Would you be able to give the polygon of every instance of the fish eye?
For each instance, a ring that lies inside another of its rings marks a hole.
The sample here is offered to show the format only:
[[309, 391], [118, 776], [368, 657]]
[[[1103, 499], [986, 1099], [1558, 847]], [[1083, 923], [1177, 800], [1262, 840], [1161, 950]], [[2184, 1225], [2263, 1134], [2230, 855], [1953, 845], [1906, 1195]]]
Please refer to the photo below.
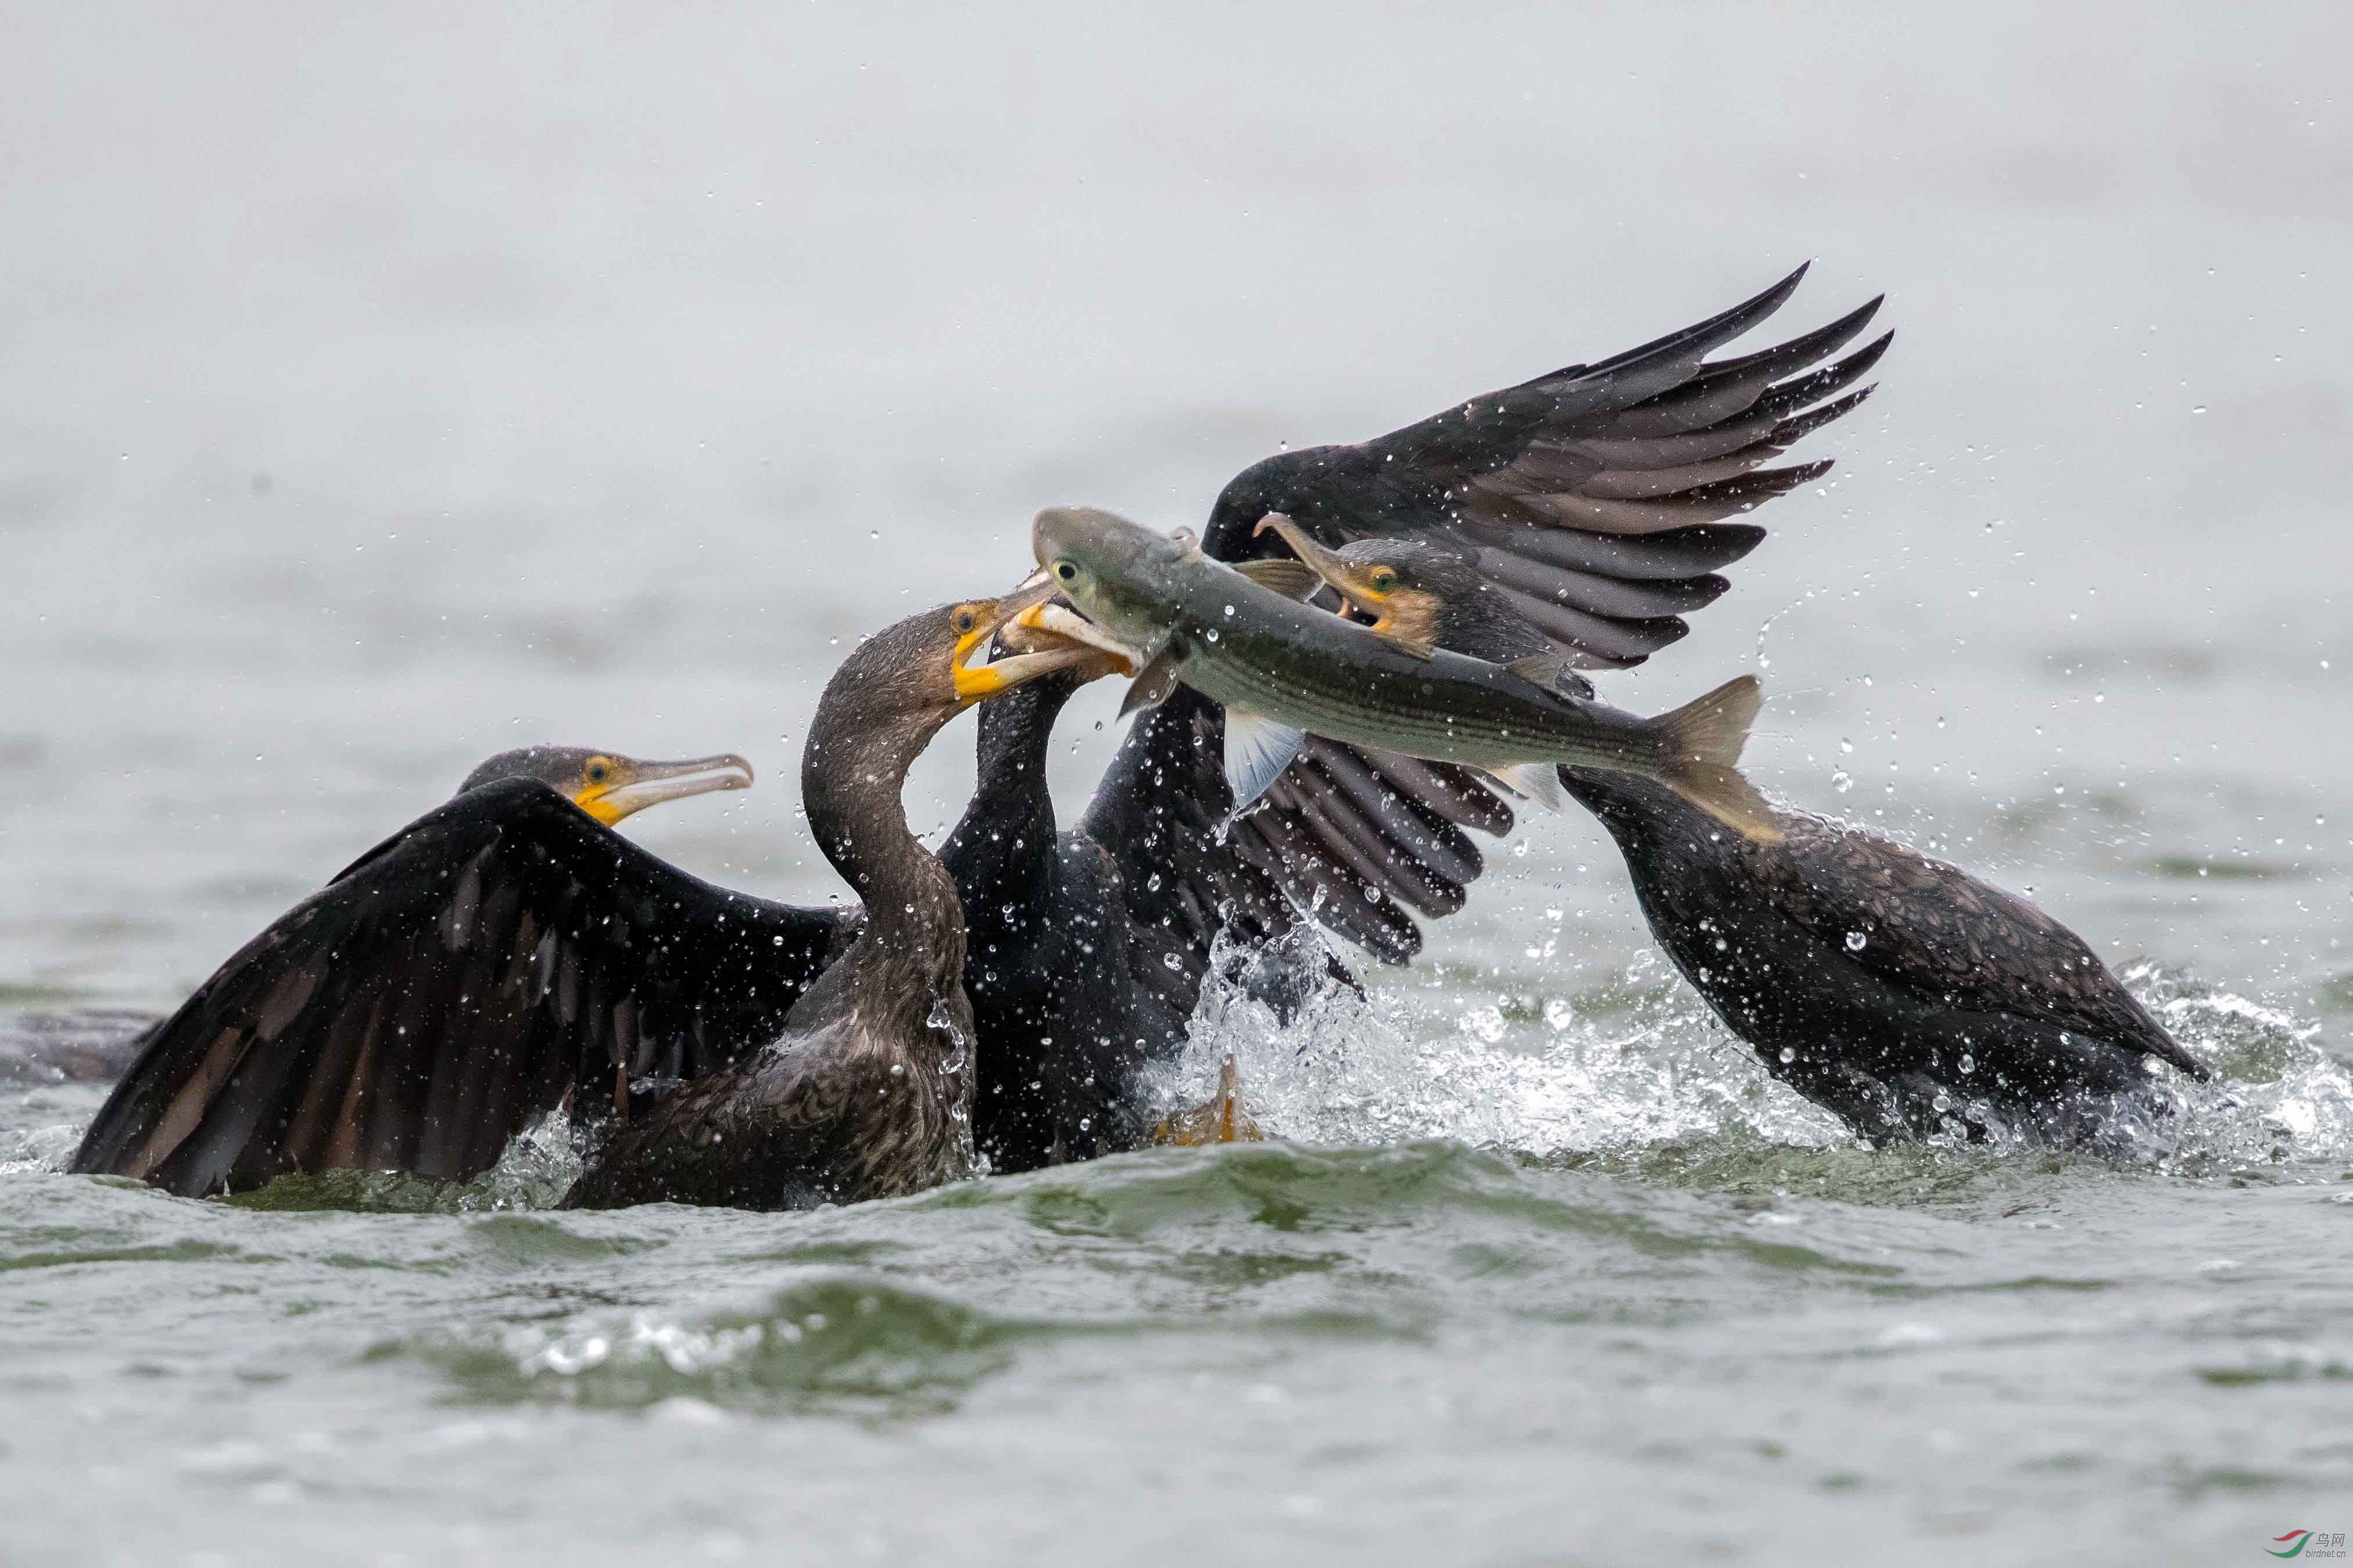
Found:
[[1398, 580], [1397, 573], [1388, 567], [1378, 567], [1372, 572], [1369, 578], [1370, 586], [1377, 592], [1387, 593], [1397, 587]]
[[593, 784], [601, 784], [609, 781], [613, 771], [613, 764], [606, 758], [599, 756], [590, 760], [585, 767], [584, 773], [586, 782]]
[[952, 623], [955, 631], [960, 634], [967, 634], [973, 631], [978, 624], [978, 616], [971, 606], [961, 606], [954, 613]]
[[1066, 558], [1054, 563], [1052, 569], [1055, 576], [1060, 580], [1066, 583], [1074, 581], [1079, 574], [1076, 565]]

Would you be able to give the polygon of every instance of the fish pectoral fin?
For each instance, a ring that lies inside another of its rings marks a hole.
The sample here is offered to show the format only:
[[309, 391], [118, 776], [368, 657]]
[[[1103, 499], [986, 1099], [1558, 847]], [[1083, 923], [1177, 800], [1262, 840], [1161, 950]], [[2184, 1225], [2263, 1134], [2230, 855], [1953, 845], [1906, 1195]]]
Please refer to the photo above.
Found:
[[1303, 731], [1256, 713], [1229, 707], [1225, 714], [1224, 766], [1237, 813], [1251, 804], [1269, 788], [1297, 753], [1306, 738]]
[[1515, 792], [1549, 812], [1558, 813], [1566, 810], [1566, 800], [1560, 785], [1556, 768], [1550, 763], [1528, 763], [1487, 769], [1489, 773]]
[[1178, 684], [1177, 661], [1171, 649], [1155, 657], [1140, 669], [1123, 700], [1117, 717], [1124, 719], [1141, 710], [1157, 705], [1168, 698]]
[[1323, 584], [1323, 578], [1303, 563], [1291, 559], [1267, 559], [1232, 563], [1236, 571], [1259, 585], [1293, 600], [1304, 600]]
[[1438, 650], [1436, 644], [1402, 636], [1394, 632], [1376, 630], [1374, 634], [1392, 647], [1419, 661], [1426, 661], [1433, 658]]
[[1549, 692], [1563, 692], [1588, 700], [1593, 695], [1592, 683], [1577, 671], [1572, 657], [1554, 653], [1529, 655], [1508, 662], [1504, 667], [1522, 679]]

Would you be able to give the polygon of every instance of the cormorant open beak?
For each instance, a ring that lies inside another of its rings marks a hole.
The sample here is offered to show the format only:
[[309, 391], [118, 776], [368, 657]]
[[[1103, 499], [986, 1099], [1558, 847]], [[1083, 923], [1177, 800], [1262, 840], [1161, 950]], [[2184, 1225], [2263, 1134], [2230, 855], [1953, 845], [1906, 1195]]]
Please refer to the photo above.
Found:
[[610, 756], [611, 774], [602, 782], [586, 784], [572, 796], [575, 804], [607, 827], [649, 806], [704, 793], [749, 788], [754, 780], [751, 764], [740, 755], [725, 753], [684, 761], [649, 762]]
[[[1094, 649], [1025, 623], [1024, 616], [1055, 595], [1056, 586], [1042, 571], [1031, 574], [1013, 594], [983, 606], [971, 627], [959, 634], [951, 659], [955, 695], [960, 704], [971, 704], [1012, 689], [1041, 676], [1079, 667], [1099, 657]], [[1036, 639], [1047, 645], [1033, 651], [1014, 652], [977, 666], [966, 662], [987, 647], [1000, 629], [1020, 623], [1041, 635]]]
[[1067, 600], [1057, 595], [1029, 607], [1014, 619], [1011, 626], [1029, 637], [1049, 638], [1094, 650], [1089, 655], [1103, 665], [1099, 674], [1117, 673], [1132, 677], [1145, 660], [1142, 652], [1117, 641], [1071, 605]]
[[1388, 615], [1388, 594], [1371, 586], [1370, 577], [1376, 567], [1356, 565], [1323, 547], [1285, 514], [1269, 512], [1253, 528], [1253, 537], [1271, 530], [1289, 545], [1299, 559], [1355, 607], [1365, 610], [1384, 622]]

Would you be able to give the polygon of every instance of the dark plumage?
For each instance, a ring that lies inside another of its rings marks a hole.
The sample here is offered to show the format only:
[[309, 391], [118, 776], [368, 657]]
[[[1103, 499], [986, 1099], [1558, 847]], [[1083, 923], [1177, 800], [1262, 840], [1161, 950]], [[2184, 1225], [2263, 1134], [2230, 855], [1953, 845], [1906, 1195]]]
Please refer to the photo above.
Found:
[[[1873, 1140], [1923, 1136], [1951, 1124], [1980, 1135], [1998, 1127], [2068, 1137], [2094, 1134], [2119, 1110], [2144, 1100], [2150, 1056], [2203, 1080], [2209, 1070], [2173, 1042], [2078, 937], [2039, 910], [1952, 867], [1848, 824], [1788, 810], [1772, 813], [1784, 837], [1768, 845], [1730, 832], [1672, 793], [1630, 774], [1563, 767], [1561, 784], [1599, 818], [1623, 852], [1651, 929], [1682, 973], [1775, 1074]], [[1458, 552], [1368, 539], [1335, 552], [1303, 551], [1329, 584], [1390, 629], [1499, 663], [1561, 656], [1556, 644], [1498, 604], [1480, 575]], [[1562, 668], [1556, 679], [1581, 696], [1591, 691], [1585, 678]]]
[[960, 647], [976, 633], [976, 608], [995, 619], [1000, 606], [957, 606], [908, 618], [867, 640], [827, 682], [804, 752], [802, 779], [805, 810], [820, 850], [865, 900], [864, 925], [849, 946], [794, 1005], [774, 1044], [687, 1083], [612, 1132], [565, 1202], [574, 1207], [670, 1201], [753, 1208], [798, 1207], [909, 1194], [972, 1172], [976, 1161], [970, 1123], [976, 1026], [963, 981], [966, 933], [956, 886], [946, 868], [908, 829], [901, 799], [907, 771], [941, 728], [973, 700], [955, 668]]
[[1872, 388], [1846, 392], [1883, 357], [1892, 332], [1828, 366], [1813, 368], [1862, 332], [1881, 300], [1772, 349], [1709, 363], [1704, 356], [1761, 323], [1790, 298], [1806, 269], [1802, 267], [1771, 289], [1711, 319], [1591, 365], [1573, 365], [1470, 401], [1370, 442], [1284, 452], [1244, 469], [1219, 496], [1202, 545], [1221, 560], [1275, 552], [1272, 541], [1251, 542], [1264, 515], [1282, 513], [1326, 547], [1369, 536], [1411, 535], [1459, 546], [1494, 591], [1588, 668], [1625, 668], [1686, 634], [1682, 614], [1710, 603], [1727, 584], [1715, 572], [1757, 546], [1764, 530], [1725, 521], [1827, 471], [1828, 461], [1765, 468], [1793, 443], [1859, 405]]
[[[798, 910], [711, 888], [602, 831], [529, 777], [541, 763], [509, 757], [452, 802], [379, 847], [238, 953], [164, 1026], [88, 1137], [78, 1169], [123, 1171], [192, 1193], [353, 1162], [456, 1178], [480, 1173], [528, 1119], [568, 1099], [577, 1115], [627, 1101], [633, 1140], [657, 1095], [744, 1062], [858, 930], [859, 910]], [[981, 789], [943, 855], [972, 929], [965, 978], [977, 1026], [980, 1148], [1003, 1170], [1132, 1146], [1149, 1131], [1151, 1068], [1173, 1058], [1215, 952], [1225, 952], [1259, 995], [1289, 1001], [1332, 970], [1307, 930], [1319, 924], [1388, 963], [1419, 950], [1419, 921], [1459, 910], [1483, 864], [1467, 830], [1509, 831], [1512, 809], [1465, 772], [1313, 741], [1251, 813], [1228, 829], [1220, 710], [1182, 689], [1137, 721], [1077, 827], [1056, 832], [1043, 770], [1052, 723], [1075, 680], [1047, 679], [983, 709]], [[1495, 593], [1542, 595], [1580, 633], [1579, 663], [1630, 663], [1683, 631], [1678, 616], [1724, 589], [1714, 571], [1754, 548], [1763, 530], [1720, 521], [1819, 470], [1757, 467], [1861, 398], [1842, 392], [1874, 363], [1886, 340], [1809, 374], [1859, 331], [1872, 307], [1773, 351], [1709, 365], [1702, 356], [1770, 315], [1795, 288], [1796, 276], [1738, 309], [1635, 351], [1493, 394], [1369, 443], [1288, 453], [1250, 468], [1219, 496], [1204, 544], [1228, 559], [1276, 549], [1250, 532], [1265, 510], [1288, 510], [1327, 543], [1365, 532], [1463, 549]], [[738, 1191], [724, 1162], [692, 1160], [627, 1178], [680, 1195]]]
[[160, 1026], [85, 1134], [71, 1169], [138, 1177], [183, 1194], [252, 1187], [285, 1173], [359, 1166], [464, 1180], [490, 1168], [516, 1131], [583, 1089], [575, 1108], [591, 1114], [629, 1082], [691, 1078], [771, 1037], [839, 940], [837, 911], [792, 908], [719, 889], [670, 867], [591, 818], [591, 806], [615, 811], [615, 793], [649, 784], [683, 789], [697, 768], [749, 782], [739, 758], [652, 765], [607, 753], [536, 748], [491, 759], [446, 804], [383, 842], [246, 945]]
[[1320, 746], [1285, 776], [1268, 809], [1219, 833], [1232, 802], [1222, 773], [1222, 716], [1214, 704], [1184, 691], [1137, 722], [1076, 826], [1059, 831], [1046, 780], [1044, 738], [1078, 680], [1060, 674], [982, 710], [978, 792], [942, 852], [961, 889], [970, 928], [965, 978], [984, 1045], [976, 1113], [979, 1147], [999, 1172], [1137, 1148], [1150, 1141], [1156, 1114], [1153, 1071], [1176, 1060], [1222, 933], [1234, 980], [1282, 1011], [1325, 979], [1348, 977], [1308, 931], [1303, 906], [1377, 954], [1414, 935], [1412, 915], [1451, 913], [1482, 865], [1464, 826], [1507, 833], [1511, 811], [1465, 773], [1391, 757], [1369, 764], [1345, 748]]
[[[984, 1040], [977, 1112], [982, 1148], [1000, 1170], [1133, 1146], [1148, 1132], [1151, 1070], [1175, 1058], [1219, 935], [1248, 959], [1247, 983], [1271, 1002], [1293, 1000], [1325, 971], [1305, 928], [1316, 923], [1391, 963], [1419, 951], [1419, 921], [1458, 910], [1483, 862], [1467, 830], [1508, 833], [1513, 812], [1471, 772], [1312, 740], [1254, 809], [1220, 833], [1232, 804], [1220, 764], [1224, 715], [1216, 704], [1184, 688], [1138, 719], [1078, 826], [1057, 833], [1044, 780], [1047, 740], [1071, 684], [1047, 680], [982, 711], [979, 792], [943, 854], [963, 889], [973, 940], [966, 976]], [[1496, 615], [1543, 617], [1577, 665], [1630, 665], [1684, 633], [1681, 614], [1706, 605], [1728, 585], [1715, 571], [1753, 550], [1765, 530], [1724, 521], [1823, 471], [1827, 463], [1762, 468], [1799, 438], [1853, 408], [1869, 390], [1846, 393], [1882, 356], [1885, 335], [1824, 370], [1810, 369], [1861, 332], [1878, 302], [1765, 353], [1707, 364], [1704, 356], [1767, 319], [1792, 294], [1804, 268], [1740, 307], [1632, 351], [1479, 397], [1372, 441], [1282, 453], [1245, 468], [1218, 497], [1201, 543], [1209, 555], [1238, 561], [1280, 550], [1254, 530], [1272, 511], [1328, 545], [1364, 536], [1460, 556]]]

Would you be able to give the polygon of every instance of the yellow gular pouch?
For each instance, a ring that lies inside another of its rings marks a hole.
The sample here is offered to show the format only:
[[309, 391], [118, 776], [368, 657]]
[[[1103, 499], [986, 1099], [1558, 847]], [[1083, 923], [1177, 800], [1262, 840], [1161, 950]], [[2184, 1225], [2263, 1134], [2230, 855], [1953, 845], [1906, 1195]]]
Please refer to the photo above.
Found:
[[950, 628], [955, 637], [950, 659], [955, 695], [960, 702], [973, 703], [1007, 689], [1004, 673], [990, 665], [971, 666], [966, 662], [983, 647], [998, 623], [994, 604], [970, 603], [955, 605], [949, 613]]
[[573, 777], [562, 783], [547, 780], [566, 794], [575, 805], [600, 824], [608, 827], [651, 805], [710, 792], [749, 788], [754, 778], [750, 763], [739, 755], [729, 753], [676, 761], [649, 762], [616, 753], [591, 752], [580, 761]]
[[[1094, 679], [1111, 668], [1098, 649], [1039, 621], [1039, 611], [1056, 592], [1053, 583], [1039, 574], [1006, 598], [957, 605], [948, 611], [948, 629], [955, 637], [950, 662], [955, 697], [959, 705], [968, 705], [1005, 692], [1039, 676], [1060, 670], [1077, 671], [1082, 679]], [[969, 663], [999, 632], [1004, 633], [1004, 655], [980, 666]]]
[[614, 758], [601, 754], [590, 757], [582, 766], [577, 784], [572, 795], [573, 803], [604, 826], [612, 826], [628, 814], [614, 803], [612, 796], [619, 769]]

